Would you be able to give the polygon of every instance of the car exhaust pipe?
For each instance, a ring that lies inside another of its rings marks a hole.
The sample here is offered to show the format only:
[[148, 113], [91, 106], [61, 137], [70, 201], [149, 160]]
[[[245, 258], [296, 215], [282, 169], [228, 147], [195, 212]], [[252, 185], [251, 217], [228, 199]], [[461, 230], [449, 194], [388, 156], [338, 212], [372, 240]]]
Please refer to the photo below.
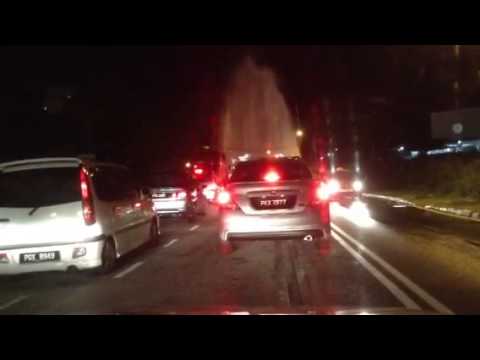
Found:
[[309, 234], [305, 236], [304, 236], [303, 240], [306, 241], [310, 242], [313, 241], [313, 236]]

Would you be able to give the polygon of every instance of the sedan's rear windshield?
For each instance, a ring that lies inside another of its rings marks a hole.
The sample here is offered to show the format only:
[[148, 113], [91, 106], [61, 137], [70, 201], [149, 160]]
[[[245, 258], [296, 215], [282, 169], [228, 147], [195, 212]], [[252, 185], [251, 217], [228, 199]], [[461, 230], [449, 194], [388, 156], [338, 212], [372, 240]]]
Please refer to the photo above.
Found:
[[81, 200], [79, 177], [79, 170], [75, 167], [69, 168], [49, 168], [26, 170], [4, 173], [0, 172], [0, 207], [40, 207], [49, 206], [78, 201]]
[[312, 179], [312, 174], [306, 165], [301, 160], [289, 160], [285, 160], [271, 161], [263, 160], [243, 162], [239, 163], [235, 168], [230, 179], [231, 182], [249, 182], [264, 181], [264, 178], [268, 171], [275, 171], [279, 176], [281, 180], [305, 180]]
[[153, 174], [147, 177], [146, 181], [146, 185], [152, 188], [171, 187], [188, 187], [192, 186], [193, 180], [188, 177], [187, 174], [174, 172], [167, 172], [161, 173]]

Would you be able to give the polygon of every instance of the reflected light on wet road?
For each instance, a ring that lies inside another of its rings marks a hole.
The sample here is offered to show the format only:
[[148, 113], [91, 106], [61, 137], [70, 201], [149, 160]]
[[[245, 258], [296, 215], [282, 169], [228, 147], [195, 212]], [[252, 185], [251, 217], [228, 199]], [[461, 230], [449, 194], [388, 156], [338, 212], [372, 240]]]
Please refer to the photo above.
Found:
[[357, 200], [353, 202], [349, 207], [344, 207], [336, 202], [331, 202], [331, 211], [332, 215], [342, 217], [358, 226], [363, 228], [367, 228], [371, 227], [375, 225], [375, 221], [370, 217], [370, 213], [365, 203]]

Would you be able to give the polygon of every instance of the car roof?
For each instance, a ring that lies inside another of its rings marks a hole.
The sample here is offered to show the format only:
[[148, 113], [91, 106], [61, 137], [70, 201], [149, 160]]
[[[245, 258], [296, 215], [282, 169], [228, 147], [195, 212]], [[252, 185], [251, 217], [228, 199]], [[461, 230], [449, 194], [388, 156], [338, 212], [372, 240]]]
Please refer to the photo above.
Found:
[[243, 161], [241, 161], [237, 162], [237, 166], [239, 164], [244, 164], [270, 162], [291, 162], [298, 161], [303, 163], [303, 160], [299, 157], [277, 157], [279, 158], [271, 157], [257, 157], [255, 158], [250, 159]]
[[96, 161], [87, 159], [83, 159], [79, 157], [47, 157], [45, 158], [36, 158], [0, 163], [0, 172], [17, 171], [31, 169], [35, 169], [57, 167], [73, 167], [78, 166], [82, 164], [90, 168], [101, 166], [105, 166], [125, 168], [127, 167], [118, 164], [101, 162]]

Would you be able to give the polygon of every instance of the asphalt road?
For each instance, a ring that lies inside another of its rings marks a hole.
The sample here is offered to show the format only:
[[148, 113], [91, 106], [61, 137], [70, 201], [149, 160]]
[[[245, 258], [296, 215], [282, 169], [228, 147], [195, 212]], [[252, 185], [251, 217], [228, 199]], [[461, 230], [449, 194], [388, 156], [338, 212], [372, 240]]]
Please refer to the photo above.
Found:
[[217, 240], [217, 218], [214, 211], [192, 224], [176, 219], [162, 220], [162, 242], [157, 248], [145, 247], [122, 259], [113, 273], [105, 276], [95, 276], [83, 274], [32, 274], [0, 278], [0, 314], [112, 314], [217, 313], [250, 311], [275, 313], [300, 312], [314, 309], [319, 313], [345, 310], [370, 311], [377, 309], [393, 309], [394, 313], [400, 313], [404, 310], [464, 314], [480, 312], [480, 250], [477, 244], [480, 224], [427, 213], [388, 202], [366, 199], [363, 206], [347, 198], [343, 205], [332, 205], [333, 232], [330, 249], [317, 250], [312, 243], [301, 240], [255, 241], [236, 242], [232, 253], [222, 253]]

